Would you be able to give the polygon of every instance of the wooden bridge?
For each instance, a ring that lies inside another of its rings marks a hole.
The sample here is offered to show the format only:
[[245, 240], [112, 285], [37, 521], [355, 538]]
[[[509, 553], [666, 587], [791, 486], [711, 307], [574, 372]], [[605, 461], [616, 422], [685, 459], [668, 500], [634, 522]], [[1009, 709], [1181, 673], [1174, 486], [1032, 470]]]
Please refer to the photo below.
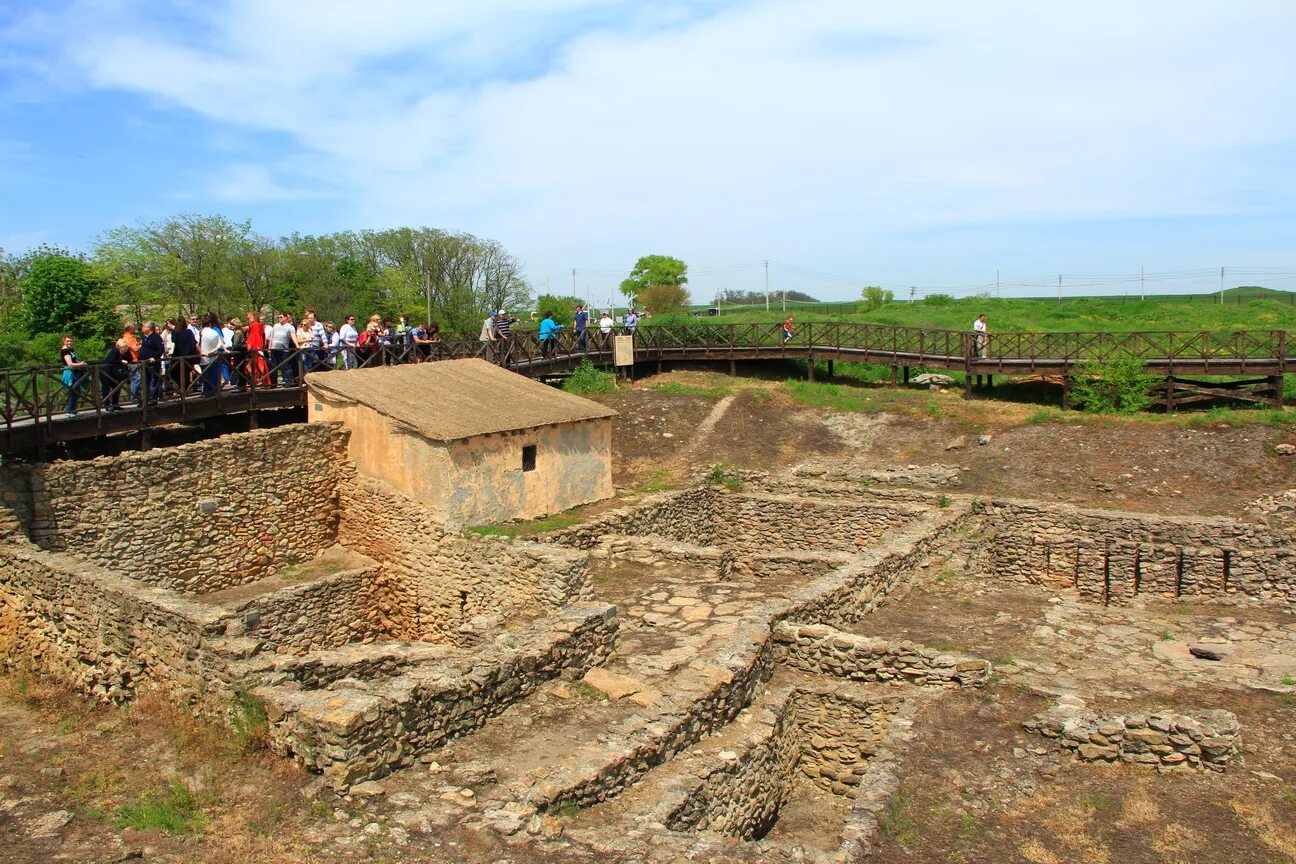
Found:
[[[686, 361], [726, 364], [733, 373], [739, 361], [803, 360], [864, 362], [890, 366], [893, 381], [907, 380], [913, 368], [963, 372], [967, 390], [996, 376], [1047, 376], [1059, 380], [1067, 407], [1071, 378], [1077, 366], [1131, 357], [1141, 361], [1146, 371], [1163, 377], [1160, 400], [1170, 411], [1179, 405], [1222, 397], [1276, 406], [1282, 405], [1283, 375], [1288, 369], [1286, 330], [1230, 331], [995, 333], [981, 346], [972, 332], [843, 322], [805, 323], [784, 343], [780, 325], [700, 323], [641, 327], [633, 338], [636, 365]], [[305, 404], [304, 375], [346, 373], [320, 367], [312, 372], [310, 358], [295, 354], [271, 369], [270, 380], [256, 381], [236, 375], [231, 383], [203, 382], [193, 357], [189, 365], [170, 358], [165, 373], [137, 366], [135, 388], [129, 377], [110, 377], [93, 365], [73, 379], [80, 394], [75, 415], [66, 413], [69, 391], [59, 367], [0, 373], [0, 454], [41, 453], [48, 445], [241, 413], [254, 424], [257, 410], [301, 407]], [[612, 339], [588, 331], [584, 345], [572, 331], [560, 331], [552, 346], [542, 346], [533, 333], [515, 333], [502, 357], [491, 342], [490, 358], [523, 374], [538, 376], [570, 369], [586, 358], [601, 365], [612, 363]], [[484, 344], [474, 339], [452, 339], [426, 346], [386, 347], [352, 358], [359, 367], [483, 356]], [[1203, 381], [1183, 376], [1250, 376], [1241, 381]], [[807, 362], [808, 376], [813, 380], [816, 366]]]

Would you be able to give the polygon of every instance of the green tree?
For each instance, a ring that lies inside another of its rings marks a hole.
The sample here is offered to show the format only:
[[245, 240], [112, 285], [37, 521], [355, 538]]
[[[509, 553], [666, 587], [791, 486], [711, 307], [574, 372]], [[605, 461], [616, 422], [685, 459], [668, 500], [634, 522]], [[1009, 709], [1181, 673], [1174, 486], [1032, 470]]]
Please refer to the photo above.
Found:
[[649, 255], [640, 257], [626, 279], [620, 283], [620, 292], [628, 298], [638, 297], [645, 289], [655, 285], [681, 286], [687, 283], [687, 265], [679, 259], [670, 256], [656, 255]]
[[862, 292], [862, 297], [866, 305], [866, 311], [872, 311], [884, 305], [891, 303], [894, 298], [893, 292], [876, 286], [866, 286]]
[[1131, 356], [1115, 357], [1103, 362], [1089, 362], [1076, 367], [1075, 383], [1072, 388], [1072, 397], [1086, 412], [1129, 415], [1138, 413], [1152, 404], [1151, 388], [1160, 380], [1158, 376], [1145, 372], [1143, 359]]
[[64, 250], [43, 246], [41, 251], [29, 266], [21, 283], [25, 324], [28, 334], [69, 332], [80, 339], [93, 335], [95, 302], [100, 290], [91, 268], [83, 259], [72, 256]]
[[536, 307], [537, 317], [542, 317], [545, 312], [552, 312], [557, 322], [565, 327], [570, 327], [574, 319], [576, 306], [586, 303], [583, 299], [572, 296], [562, 296], [543, 294], [536, 299]]
[[647, 287], [638, 293], [637, 302], [639, 306], [654, 313], [663, 313], [684, 310], [690, 305], [691, 299], [688, 290], [681, 285], [656, 284]]

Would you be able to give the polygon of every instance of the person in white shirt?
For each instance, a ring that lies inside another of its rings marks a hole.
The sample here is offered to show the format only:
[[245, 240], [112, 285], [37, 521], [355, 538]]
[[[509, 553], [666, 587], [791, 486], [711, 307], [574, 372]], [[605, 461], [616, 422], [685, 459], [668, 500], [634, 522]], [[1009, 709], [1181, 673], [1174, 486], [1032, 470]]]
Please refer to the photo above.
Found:
[[214, 312], [208, 314], [199, 333], [198, 343], [201, 371], [201, 387], [204, 395], [214, 395], [220, 388], [221, 370], [223, 366], [221, 361], [225, 344], [219, 319]]
[[614, 322], [610, 312], [606, 310], [602, 312], [598, 324], [600, 339], [600, 350], [606, 350], [608, 347], [608, 343], [610, 335], [614, 326]]
[[223, 358], [221, 376], [222, 384], [230, 384], [230, 370], [229, 353], [233, 343], [234, 331], [231, 327], [231, 322], [226, 321], [222, 325], [221, 330], [223, 341]]
[[272, 378], [277, 376], [285, 387], [296, 387], [296, 363], [295, 338], [297, 329], [289, 313], [280, 313], [278, 323], [273, 326], [270, 343], [272, 374]]
[[988, 349], [988, 332], [986, 315], [983, 313], [978, 316], [973, 325], [974, 337], [974, 345], [978, 357], [983, 358], [987, 357]]
[[356, 348], [358, 343], [359, 333], [355, 325], [355, 315], [348, 315], [338, 333], [339, 349], [337, 359], [338, 368], [345, 369], [354, 369], [357, 364]]
[[488, 314], [483, 323], [479, 335], [479, 340], [481, 351], [481, 356], [489, 362], [494, 362], [494, 343], [497, 338], [494, 316]]

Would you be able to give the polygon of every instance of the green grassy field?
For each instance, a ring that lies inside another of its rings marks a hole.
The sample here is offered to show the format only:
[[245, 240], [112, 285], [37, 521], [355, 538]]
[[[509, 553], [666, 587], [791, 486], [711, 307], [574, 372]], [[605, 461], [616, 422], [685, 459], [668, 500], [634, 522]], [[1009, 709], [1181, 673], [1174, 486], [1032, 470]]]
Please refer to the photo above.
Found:
[[[1296, 329], [1296, 294], [1265, 289], [1241, 288], [1225, 292], [1225, 304], [1218, 303], [1218, 295], [1173, 297], [1161, 296], [1141, 301], [1136, 298], [1114, 297], [1069, 298], [1063, 300], [974, 298], [895, 302], [867, 312], [861, 303], [788, 304], [788, 312], [773, 307], [768, 313], [762, 307], [726, 308], [712, 323], [780, 322], [790, 312], [798, 322], [829, 321], [863, 321], [901, 326], [970, 330], [976, 315], [986, 313], [991, 332], [1032, 331], [1134, 331], [1139, 330]], [[692, 320], [691, 316], [663, 315], [650, 318], [644, 325], [674, 323]]]

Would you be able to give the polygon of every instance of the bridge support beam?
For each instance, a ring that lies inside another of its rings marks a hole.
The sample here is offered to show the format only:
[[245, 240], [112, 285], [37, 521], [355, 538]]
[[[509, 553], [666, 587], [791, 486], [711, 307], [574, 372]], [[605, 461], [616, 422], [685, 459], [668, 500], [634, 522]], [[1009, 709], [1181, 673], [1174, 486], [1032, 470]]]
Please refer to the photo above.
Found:
[[989, 388], [993, 388], [993, 375], [987, 373], [986, 378], [986, 386]]
[[1269, 383], [1271, 387], [1273, 395], [1273, 403], [1275, 407], [1282, 408], [1284, 404], [1284, 376], [1280, 374], [1269, 377]]
[[901, 368], [903, 368], [903, 382], [905, 385], [909, 384], [910, 379], [911, 367], [906, 365]]
[[729, 374], [732, 376], [736, 376], [736, 361], [732, 359], [729, 362]]
[[815, 379], [815, 362], [813, 357], [807, 359], [807, 380], [813, 382]]
[[1071, 392], [1072, 378], [1068, 375], [1062, 376], [1062, 406], [1063, 410], [1069, 410], [1071, 407]]
[[259, 422], [258, 413], [255, 409], [248, 411], [248, 430], [253, 431], [259, 429]]
[[899, 375], [899, 367], [893, 364], [890, 368], [890, 382], [893, 387], [897, 386]]
[[827, 376], [829, 380], [834, 379], [835, 373], [834, 360], [827, 360]]

